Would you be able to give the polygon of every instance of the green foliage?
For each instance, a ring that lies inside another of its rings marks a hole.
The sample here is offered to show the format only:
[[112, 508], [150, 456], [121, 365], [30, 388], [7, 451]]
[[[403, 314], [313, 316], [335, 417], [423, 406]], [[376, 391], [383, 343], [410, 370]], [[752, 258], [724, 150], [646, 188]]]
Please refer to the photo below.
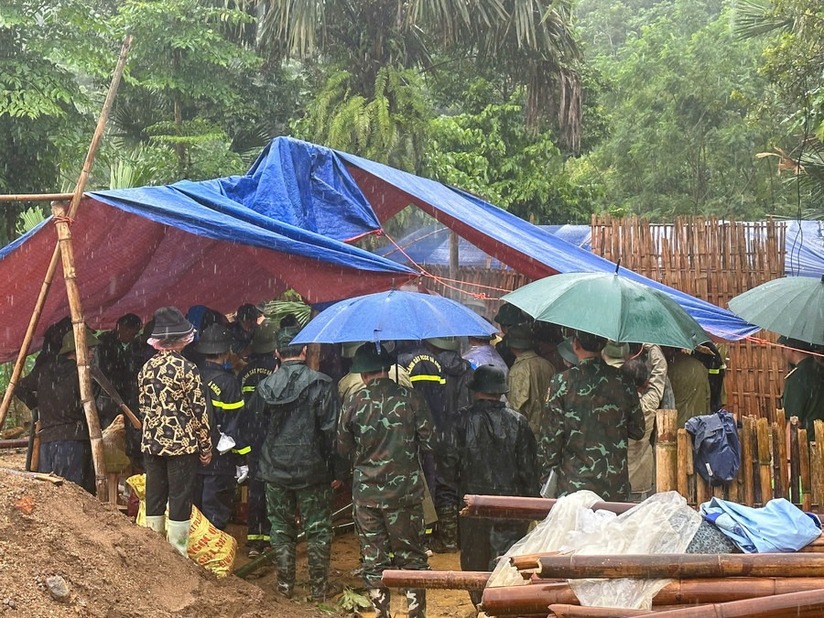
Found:
[[352, 74], [347, 71], [339, 71], [332, 74], [309, 108], [306, 116], [294, 124], [296, 135], [310, 141], [323, 143], [331, 147], [356, 153], [362, 156], [412, 171], [416, 170], [421, 159], [421, 150], [427, 135], [429, 112], [420, 77], [414, 71], [385, 66], [376, 75], [372, 97], [366, 97], [355, 92]]
[[338, 604], [344, 609], [352, 613], [358, 612], [361, 610], [372, 608], [372, 602], [364, 595], [357, 592], [352, 589], [347, 587], [344, 590]]
[[606, 200], [601, 209], [617, 207], [626, 212], [665, 219], [680, 214], [711, 214], [724, 217], [755, 218], [787, 208], [787, 192], [771, 177], [769, 169], [754, 157], [762, 145], [767, 144], [772, 127], [768, 122], [752, 123], [748, 112], [765, 85], [755, 70], [759, 47], [737, 39], [730, 30], [730, 12], [717, 13], [717, 6], [688, 0], [676, 0], [670, 8], [633, 36], [612, 56], [600, 56], [595, 65], [610, 82], [602, 98], [604, 107], [613, 111], [609, 116], [610, 136], [592, 155], [595, 167], [589, 179], [604, 182]]
[[266, 305], [264, 312], [267, 318], [278, 324], [281, 319], [289, 315], [294, 315], [302, 327], [309, 322], [311, 315], [311, 307], [301, 300], [283, 300], [278, 299], [269, 301]]
[[[522, 217], [538, 223], [580, 223], [588, 221], [593, 197], [588, 186], [574, 185], [566, 171], [564, 158], [548, 132], [533, 134], [525, 129], [523, 118], [522, 92], [516, 92], [508, 102], [487, 104], [480, 112], [441, 116], [433, 121], [432, 138], [428, 145], [426, 173], [430, 176], [473, 193]], [[476, 94], [490, 86], [485, 83], [476, 83], [469, 90]]]

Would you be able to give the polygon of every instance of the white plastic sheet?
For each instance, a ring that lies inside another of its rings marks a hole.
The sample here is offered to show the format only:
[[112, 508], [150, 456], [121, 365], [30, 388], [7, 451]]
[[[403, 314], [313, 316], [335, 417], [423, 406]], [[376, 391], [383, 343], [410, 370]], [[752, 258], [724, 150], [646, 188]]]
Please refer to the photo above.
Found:
[[[607, 511], [594, 511], [589, 508], [602, 499], [593, 492], [580, 491], [559, 499], [546, 518], [510, 549], [497, 565], [488, 583], [492, 587], [522, 585], [526, 583], [516, 569], [509, 564], [509, 556], [557, 551], [567, 554], [651, 554], [684, 552], [701, 524], [701, 518], [677, 492], [658, 493], [619, 516]], [[650, 609], [653, 598], [670, 580], [590, 579], [568, 580], [582, 606], [618, 607], [632, 609]]]

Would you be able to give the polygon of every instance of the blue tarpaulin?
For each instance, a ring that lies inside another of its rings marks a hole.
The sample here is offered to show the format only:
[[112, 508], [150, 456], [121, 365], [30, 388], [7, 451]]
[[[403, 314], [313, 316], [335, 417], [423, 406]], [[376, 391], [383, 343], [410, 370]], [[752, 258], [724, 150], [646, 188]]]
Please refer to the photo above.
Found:
[[[575, 245], [569, 243], [477, 197], [434, 181], [421, 178], [394, 168], [349, 154], [338, 152], [348, 162], [353, 176], [369, 199], [382, 222], [409, 204], [414, 204], [485, 252], [522, 273], [537, 278], [558, 273], [579, 272], [614, 272], [616, 265]], [[620, 272], [625, 276], [665, 292], [684, 308], [710, 334], [723, 339], [736, 340], [757, 332], [758, 328], [742, 320], [728, 311], [621, 267]]]

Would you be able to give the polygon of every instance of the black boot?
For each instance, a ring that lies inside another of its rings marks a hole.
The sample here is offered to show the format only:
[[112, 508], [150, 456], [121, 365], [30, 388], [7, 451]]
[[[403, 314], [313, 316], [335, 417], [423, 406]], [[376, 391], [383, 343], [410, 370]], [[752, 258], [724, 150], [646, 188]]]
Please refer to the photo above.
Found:
[[369, 595], [376, 612], [376, 618], [391, 618], [390, 611], [390, 592], [388, 588], [373, 588], [369, 590]]
[[426, 593], [425, 589], [408, 589], [405, 594], [406, 594], [408, 614], [408, 618], [426, 618]]

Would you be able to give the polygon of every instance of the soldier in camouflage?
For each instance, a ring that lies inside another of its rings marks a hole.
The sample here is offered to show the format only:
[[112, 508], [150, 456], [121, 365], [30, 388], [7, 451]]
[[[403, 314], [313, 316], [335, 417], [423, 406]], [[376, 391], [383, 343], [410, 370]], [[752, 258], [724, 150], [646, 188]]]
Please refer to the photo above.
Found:
[[[381, 578], [384, 570], [391, 567], [414, 570], [425, 570], [429, 568], [423, 540], [424, 526], [422, 503], [424, 492], [424, 479], [419, 460], [421, 453], [431, 451], [433, 422], [425, 401], [417, 392], [394, 383], [387, 375], [393, 360], [383, 347], [368, 342], [357, 350], [353, 362], [352, 371], [361, 374], [366, 387], [357, 392], [344, 404], [338, 426], [337, 447], [340, 455], [351, 458], [353, 467], [353, 497], [355, 521], [361, 547], [363, 563], [363, 576], [378, 618], [390, 618], [390, 597], [388, 588], [382, 587]], [[423, 618], [426, 614], [426, 598], [424, 589], [406, 590], [408, 613], [409, 618]]]
[[628, 439], [638, 440], [644, 436], [645, 423], [635, 386], [632, 381], [619, 370], [606, 364], [600, 354], [607, 340], [578, 330], [573, 340], [573, 349], [580, 363], [553, 378], [550, 385], [546, 407], [546, 423], [542, 426], [539, 441], [539, 458], [543, 482], [553, 469], [557, 469], [559, 496], [585, 489], [593, 491], [607, 501], [627, 501], [630, 493], [627, 460]]
[[278, 577], [277, 592], [291, 599], [295, 582], [295, 557], [297, 537], [296, 510], [300, 513], [306, 537], [311, 601], [322, 601], [341, 589], [327, 582], [333, 532], [331, 518], [333, 490], [342, 484], [336, 470], [334, 449], [338, 403], [334, 385], [330, 377], [305, 366], [306, 347], [290, 345], [299, 328], [282, 328], [278, 335], [278, 356], [282, 363], [279, 369], [260, 382], [249, 404], [250, 410], [263, 425], [265, 433], [258, 463], [258, 478], [266, 483], [266, 503], [271, 526], [270, 542], [274, 550]]

